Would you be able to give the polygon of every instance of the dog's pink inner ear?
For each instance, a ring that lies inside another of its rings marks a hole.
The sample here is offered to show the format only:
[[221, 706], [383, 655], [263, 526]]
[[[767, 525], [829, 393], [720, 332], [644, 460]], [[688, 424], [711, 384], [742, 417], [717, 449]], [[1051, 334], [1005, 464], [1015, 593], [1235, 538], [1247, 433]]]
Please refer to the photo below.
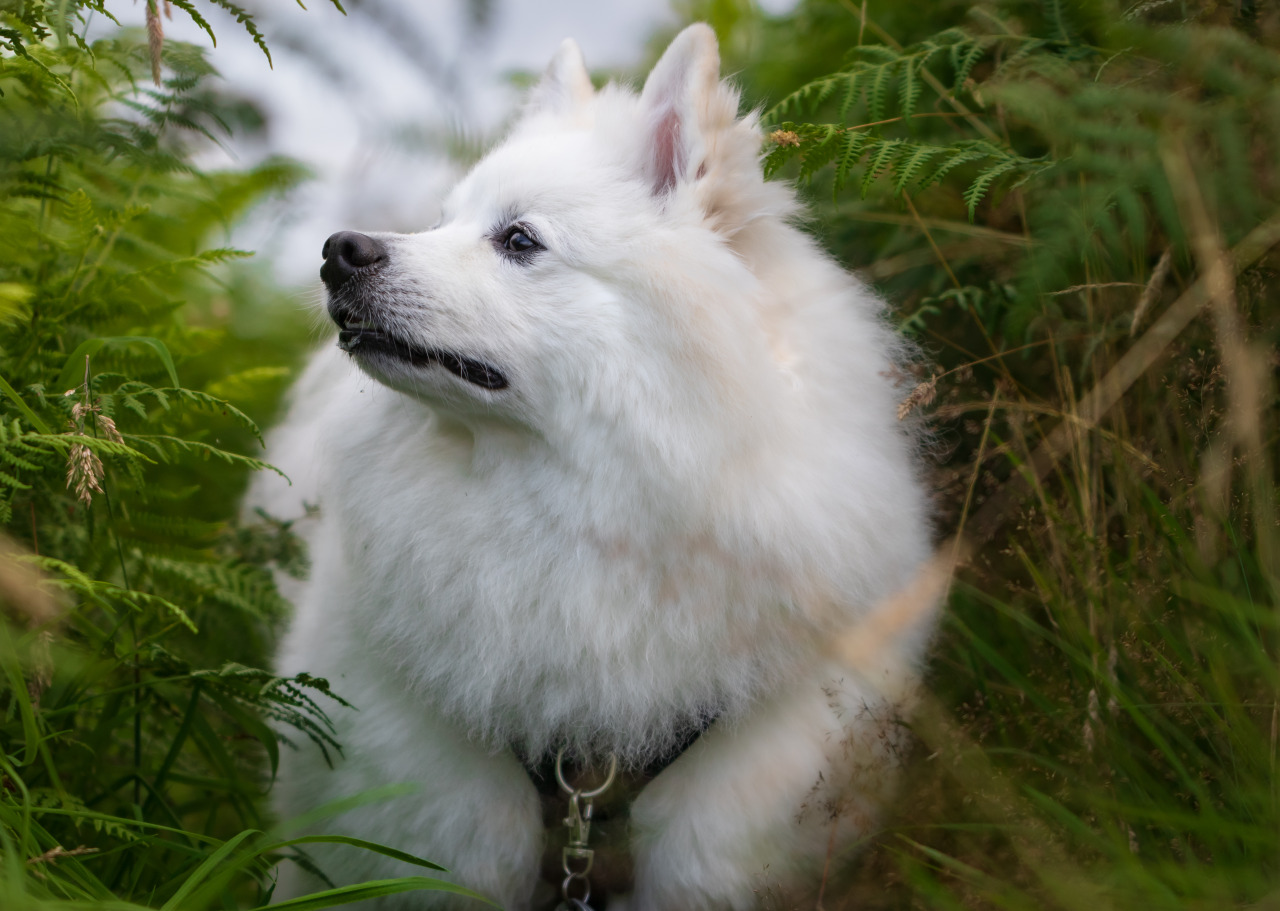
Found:
[[707, 25], [696, 24], [687, 28], [676, 37], [651, 72], [642, 92], [642, 105], [646, 115], [646, 176], [655, 195], [668, 194], [681, 179], [701, 177], [702, 168], [696, 176], [688, 172], [694, 162], [701, 164], [701, 155], [705, 141], [700, 117], [710, 98], [718, 90], [719, 58], [715, 35]]
[[679, 178], [685, 171], [687, 164], [687, 151], [682, 141], [681, 130], [681, 118], [676, 110], [670, 109], [660, 116], [652, 131], [652, 158], [650, 174], [653, 184], [653, 190], [656, 195], [665, 194], [673, 188]]

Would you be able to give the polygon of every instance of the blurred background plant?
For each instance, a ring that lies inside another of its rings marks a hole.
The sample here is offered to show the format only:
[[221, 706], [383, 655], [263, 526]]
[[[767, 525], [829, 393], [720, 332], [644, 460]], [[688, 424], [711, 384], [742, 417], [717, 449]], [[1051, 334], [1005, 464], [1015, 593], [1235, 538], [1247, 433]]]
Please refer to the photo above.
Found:
[[[920, 4], [811, 0], [764, 9], [748, 0], [691, 0], [675, 16], [712, 22], [748, 104], [763, 109], [765, 172], [801, 183], [811, 203], [810, 229], [892, 301], [893, 317], [925, 353], [917, 376], [903, 377], [903, 417], [932, 425], [940, 528], [969, 540], [932, 666], [903, 799], [885, 829], [856, 855], [830, 857], [820, 890], [822, 908], [1280, 908], [1278, 569], [1275, 474], [1280, 126], [1280, 8], [1256, 0], [1114, 3], [1097, 0], [939, 0]], [[266, 672], [272, 623], [283, 608], [264, 566], [305, 573], [305, 556], [285, 525], [265, 515], [238, 521], [235, 506], [267, 421], [309, 341], [293, 297], [225, 240], [239, 217], [288, 193], [305, 175], [287, 160], [213, 172], [196, 163], [228, 130], [262, 130], [264, 113], [216, 86], [204, 52], [164, 37], [166, 4], [147, 3], [143, 28], [106, 27], [104, 3], [0, 3], [0, 505], [7, 535], [0, 564], [0, 907], [254, 907], [270, 897], [270, 859], [306, 849], [258, 831], [278, 745], [271, 728], [327, 741], [325, 683]], [[172, 11], [250, 24], [246, 11], [219, 0]], [[477, 31], [503, 19], [500, 8], [466, 2]], [[394, 4], [356, 3], [352, 14], [395, 23]], [[422, 135], [465, 158], [474, 137]], [[762, 906], [792, 908], [761, 871]]]

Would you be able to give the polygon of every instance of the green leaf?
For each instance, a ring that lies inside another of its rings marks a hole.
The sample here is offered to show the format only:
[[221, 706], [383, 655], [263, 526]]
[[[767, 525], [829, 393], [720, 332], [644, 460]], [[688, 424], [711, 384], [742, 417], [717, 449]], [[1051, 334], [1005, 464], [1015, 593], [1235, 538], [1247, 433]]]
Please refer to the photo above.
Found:
[[328, 890], [252, 909], [252, 911], [310, 911], [358, 902], [388, 895], [425, 890], [447, 892], [472, 898], [497, 907], [496, 903], [473, 891], [446, 881], [427, 877], [406, 877], [396, 879], [380, 880]]
[[160, 907], [159, 911], [177, 911], [182, 908], [182, 904], [219, 865], [232, 854], [241, 843], [254, 834], [259, 834], [258, 830], [251, 829], [242, 831], [223, 844], [200, 865], [184, 882], [175, 894]]
[[214, 47], [216, 47], [216, 36], [208, 22], [203, 18], [199, 12], [189, 0], [171, 0], [172, 4], [187, 13], [194, 23], [208, 34]]
[[263, 853], [274, 852], [286, 847], [301, 844], [322, 843], [343, 844], [352, 846], [411, 864], [443, 872], [448, 872], [447, 868], [435, 863], [405, 852], [377, 843], [351, 837], [336, 835], [305, 836], [274, 844], [262, 849]]
[[35, 761], [42, 738], [30, 700], [26, 684], [16, 664], [7, 660], [4, 663], [4, 672], [9, 681], [13, 700], [17, 703], [23, 731], [24, 751], [19, 763], [24, 766], [29, 765]]
[[894, 162], [894, 170], [895, 176], [894, 187], [895, 193], [901, 193], [929, 159], [943, 151], [940, 147], [924, 145], [913, 148], [909, 148]]
[[0, 282], [0, 322], [22, 312], [22, 306], [34, 296], [35, 289], [32, 285], [14, 282]]
[[877, 176], [885, 169], [900, 151], [904, 140], [884, 140], [869, 150], [868, 157], [860, 190], [864, 197]]
[[16, 391], [4, 378], [0, 375], [0, 388], [13, 402], [25, 418], [42, 434], [51, 435], [51, 431], [47, 424], [31, 410]]
[[91, 357], [104, 347], [132, 344], [144, 344], [153, 350], [165, 368], [171, 383], [175, 387], [181, 386], [173, 359], [167, 347], [161, 340], [150, 336], [119, 336], [91, 338], [81, 343], [68, 358], [58, 378], [57, 391], [64, 392], [83, 384], [85, 368], [85, 357]]
[[899, 92], [899, 104], [901, 115], [905, 120], [909, 120], [913, 115], [920, 95], [923, 88], [923, 82], [918, 75], [919, 71], [922, 67], [922, 62], [908, 61], [903, 70]]
[[269, 66], [273, 68], [272, 58], [264, 37], [257, 27], [252, 15], [244, 9], [229, 0], [207, 0], [213, 5], [221, 8], [231, 15], [246, 31], [254, 42], [265, 55]]
[[980, 173], [963, 195], [964, 200], [967, 206], [970, 220], [974, 218], [977, 206], [995, 180], [1001, 176], [1012, 171], [1018, 167], [1019, 161], [1015, 158], [1009, 158]]

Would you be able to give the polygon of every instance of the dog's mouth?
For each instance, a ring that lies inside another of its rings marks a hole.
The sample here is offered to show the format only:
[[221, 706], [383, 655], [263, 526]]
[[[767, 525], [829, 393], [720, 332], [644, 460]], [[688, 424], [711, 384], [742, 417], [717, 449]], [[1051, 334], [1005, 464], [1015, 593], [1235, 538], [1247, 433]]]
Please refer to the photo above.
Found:
[[341, 320], [338, 342], [339, 347], [356, 357], [372, 356], [389, 358], [410, 364], [416, 367], [426, 367], [436, 364], [464, 381], [491, 391], [505, 389], [509, 384], [505, 376], [494, 367], [480, 360], [460, 355], [443, 349], [422, 347], [398, 338], [355, 318]]

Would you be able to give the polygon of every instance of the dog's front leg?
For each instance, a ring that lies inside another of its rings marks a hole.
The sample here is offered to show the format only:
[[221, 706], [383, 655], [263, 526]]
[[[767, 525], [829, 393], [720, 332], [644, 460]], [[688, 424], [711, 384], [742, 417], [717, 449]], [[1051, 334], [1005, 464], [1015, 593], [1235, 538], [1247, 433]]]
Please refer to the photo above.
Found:
[[635, 890], [624, 903], [628, 911], [691, 911], [754, 907], [765, 889], [816, 887], [826, 858], [872, 830], [881, 805], [891, 790], [904, 730], [899, 720], [911, 677], [905, 668], [861, 676], [828, 661], [812, 674], [735, 723], [718, 724], [640, 794], [632, 810], [636, 867]]
[[[384, 844], [442, 864], [451, 871], [440, 876], [490, 897], [508, 911], [528, 908], [542, 853], [544, 834], [538, 797], [525, 771], [510, 752], [495, 753], [468, 739], [465, 733], [401, 690], [374, 668], [352, 664], [347, 671], [332, 675], [359, 710], [340, 708], [329, 713], [344, 751], [330, 768], [318, 749], [305, 741], [298, 750], [282, 751], [281, 783], [274, 798], [280, 815], [287, 819], [388, 784], [411, 784], [410, 793], [357, 807], [319, 824], [316, 829]], [[426, 869], [343, 845], [307, 845], [309, 855], [333, 882], [343, 884], [405, 876], [437, 875]], [[370, 911], [435, 911], [482, 908], [475, 900], [448, 893], [418, 891], [384, 897], [369, 904]], [[277, 898], [295, 897], [324, 887], [323, 882], [286, 863]]]

